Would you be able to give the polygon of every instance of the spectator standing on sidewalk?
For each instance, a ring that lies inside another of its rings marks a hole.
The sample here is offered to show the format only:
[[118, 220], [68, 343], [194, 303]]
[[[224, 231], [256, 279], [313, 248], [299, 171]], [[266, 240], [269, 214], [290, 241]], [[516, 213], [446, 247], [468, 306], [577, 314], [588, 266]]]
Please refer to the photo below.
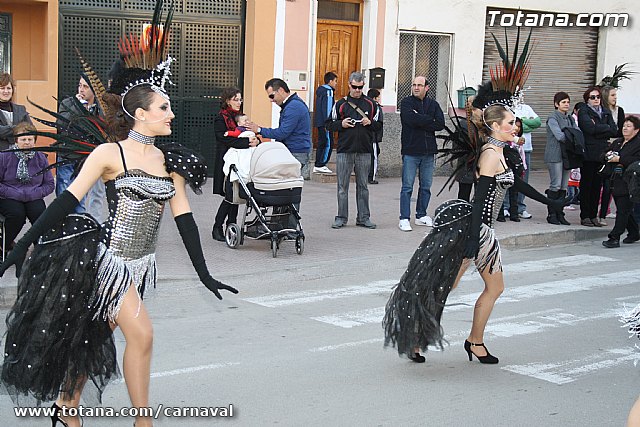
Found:
[[269, 99], [281, 108], [278, 128], [261, 127], [251, 122], [248, 126], [250, 130], [263, 136], [283, 143], [300, 163], [302, 175], [305, 179], [309, 179], [308, 166], [311, 148], [311, 126], [309, 109], [303, 100], [295, 93], [291, 93], [288, 86], [284, 80], [277, 78], [272, 78], [265, 83], [265, 90]]
[[400, 194], [400, 215], [399, 228], [403, 231], [411, 231], [410, 218], [411, 214], [410, 209], [411, 200], [416, 174], [419, 178], [419, 187], [416, 205], [416, 215], [415, 224], [422, 226], [432, 226], [432, 219], [426, 214], [431, 195], [431, 187], [437, 149], [435, 132], [444, 129], [444, 115], [438, 103], [426, 96], [429, 89], [428, 83], [425, 76], [416, 76], [412, 83], [412, 94], [401, 101], [400, 114], [402, 127], [401, 134], [402, 176], [402, 186]]
[[328, 131], [325, 127], [325, 123], [330, 117], [335, 100], [335, 89], [337, 85], [338, 78], [336, 74], [332, 72], [327, 72], [324, 76], [324, 84], [318, 87], [316, 91], [314, 118], [314, 125], [317, 129], [318, 137], [315, 164], [313, 170], [314, 173], [332, 173], [332, 171], [326, 166], [330, 158], [333, 146], [333, 132]]
[[25, 122], [32, 124], [31, 119], [24, 105], [17, 104], [13, 102], [14, 94], [16, 86], [15, 82], [10, 74], [3, 72], [0, 76], [0, 150], [6, 149], [15, 143], [13, 136], [13, 130], [18, 123]]
[[602, 185], [602, 180], [598, 172], [602, 164], [601, 155], [607, 150], [609, 138], [613, 137], [617, 134], [618, 129], [609, 110], [602, 107], [601, 102], [601, 91], [597, 86], [591, 86], [582, 94], [586, 104], [581, 107], [578, 114], [578, 124], [583, 133], [585, 142], [585, 159], [581, 168], [580, 193], [580, 209], [581, 225], [591, 227], [601, 227], [598, 215], [599, 198]]
[[[625, 114], [623, 108], [617, 105], [617, 88], [610, 86], [605, 86], [601, 88], [602, 94], [601, 102], [603, 107], [611, 111], [613, 120], [617, 127], [618, 133], [614, 136], [618, 138], [622, 137], [622, 129], [625, 118]], [[603, 180], [603, 185], [601, 197], [600, 211], [598, 217], [600, 225], [607, 226], [606, 218], [610, 212], [610, 207], [612, 199], [611, 187], [610, 186], [611, 182], [608, 180]], [[610, 139], [609, 144], [613, 143], [613, 139]]]
[[349, 186], [351, 173], [355, 168], [357, 210], [356, 225], [372, 229], [376, 229], [376, 224], [370, 220], [369, 195], [367, 181], [370, 166], [373, 134], [381, 128], [374, 102], [363, 94], [364, 82], [364, 75], [359, 72], [352, 72], [349, 77], [349, 95], [337, 101], [333, 108], [331, 116], [325, 126], [330, 131], [335, 131], [339, 132], [337, 150], [337, 195], [338, 213], [332, 225], [336, 229], [344, 227], [348, 220], [348, 206]]
[[[89, 79], [83, 72], [79, 79], [76, 95], [64, 99], [60, 104], [58, 113], [62, 116], [68, 119], [81, 113], [77, 101], [91, 114], [97, 116], [102, 114], [96, 101], [95, 94], [89, 82]], [[86, 212], [91, 215], [100, 223], [107, 219], [107, 206], [105, 185], [101, 180], [97, 180], [93, 186], [76, 207], [76, 213], [81, 213]], [[75, 163], [69, 163], [56, 168], [56, 186], [55, 191], [57, 196], [63, 193], [75, 178], [75, 170], [77, 166]], [[57, 161], [63, 160], [67, 157], [63, 154], [58, 153]], [[64, 126], [62, 121], [58, 120], [59, 125]]]
[[381, 128], [373, 133], [371, 160], [371, 165], [369, 171], [368, 184], [378, 184], [377, 177], [378, 165], [380, 150], [379, 145], [383, 138], [383, 112], [380, 104], [381, 96], [379, 89], [369, 89], [367, 96], [373, 100], [375, 104]]
[[[541, 126], [541, 120], [531, 107], [523, 102], [521, 102], [514, 111], [516, 116], [522, 120], [523, 126], [523, 135], [525, 139], [524, 149], [525, 155], [525, 163], [526, 169], [523, 179], [525, 183], [528, 183], [530, 167], [531, 165], [531, 154], [533, 149], [531, 132]], [[532, 218], [532, 215], [526, 211], [526, 205], [524, 202], [525, 195], [519, 192], [518, 199], [518, 212], [520, 217], [524, 219], [528, 219]]]

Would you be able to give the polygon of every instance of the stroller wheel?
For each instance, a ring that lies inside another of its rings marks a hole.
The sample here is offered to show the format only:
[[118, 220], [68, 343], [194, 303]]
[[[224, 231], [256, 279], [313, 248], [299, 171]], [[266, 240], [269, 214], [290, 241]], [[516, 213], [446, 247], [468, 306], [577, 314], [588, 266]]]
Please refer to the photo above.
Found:
[[273, 259], [277, 257], [278, 245], [277, 239], [272, 238], [271, 241], [271, 245]]
[[228, 247], [234, 249], [238, 247], [241, 243], [242, 237], [242, 232], [240, 228], [237, 224], [233, 223], [227, 226], [225, 234], [225, 239]]
[[302, 255], [302, 254], [304, 251], [304, 236], [299, 236], [296, 238], [295, 245], [296, 251], [298, 255]]

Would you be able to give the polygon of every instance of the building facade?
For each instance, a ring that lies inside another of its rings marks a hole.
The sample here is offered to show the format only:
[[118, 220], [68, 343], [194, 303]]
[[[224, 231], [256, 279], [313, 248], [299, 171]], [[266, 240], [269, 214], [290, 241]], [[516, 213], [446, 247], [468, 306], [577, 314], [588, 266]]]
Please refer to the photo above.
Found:
[[[524, 98], [544, 121], [553, 109], [553, 93], [562, 90], [570, 93], [573, 103], [581, 100], [582, 90], [613, 72], [615, 66], [629, 61], [628, 69], [640, 71], [633, 54], [640, 46], [640, 30], [634, 27], [631, 6], [610, 1], [586, 0], [576, 3], [547, 0], [522, 0], [515, 10], [513, 2], [504, 0], [468, 0], [460, 2], [411, 0], [173, 0], [175, 11], [170, 54], [177, 58], [174, 75], [177, 86], [169, 88], [177, 115], [173, 137], [211, 157], [213, 116], [218, 112], [220, 90], [230, 85], [243, 89], [245, 111], [257, 124], [277, 124], [279, 111], [266, 96], [263, 84], [272, 77], [283, 77], [313, 110], [314, 92], [328, 70], [339, 75], [338, 97], [346, 95], [348, 74], [356, 69], [366, 72], [368, 82], [374, 68], [381, 91], [385, 115], [385, 132], [380, 165], [381, 175], [398, 175], [401, 164], [399, 142], [400, 126], [397, 108], [401, 99], [410, 94], [411, 78], [417, 74], [427, 75], [431, 89], [429, 95], [437, 100], [445, 112], [458, 102], [458, 90], [476, 86], [488, 77], [488, 68], [499, 60], [492, 34], [503, 42], [506, 35], [513, 44], [519, 24], [523, 39], [531, 31], [535, 45], [531, 59], [532, 67]], [[74, 94], [80, 68], [73, 48], [77, 47], [105, 81], [116, 53], [116, 40], [127, 32], [137, 31], [151, 13], [155, 0], [0, 0], [0, 63], [18, 79], [17, 101], [26, 105], [26, 97], [54, 109], [54, 98]], [[640, 113], [640, 77], [623, 81], [617, 102], [629, 113]], [[534, 133], [534, 167], [539, 165], [546, 140], [544, 126]]]

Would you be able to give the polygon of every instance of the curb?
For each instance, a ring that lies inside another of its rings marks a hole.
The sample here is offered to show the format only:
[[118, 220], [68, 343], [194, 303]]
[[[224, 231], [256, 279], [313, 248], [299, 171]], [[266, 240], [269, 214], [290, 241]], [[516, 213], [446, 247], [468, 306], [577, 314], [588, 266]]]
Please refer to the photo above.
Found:
[[498, 237], [501, 247], [512, 249], [517, 249], [541, 247], [552, 245], [558, 245], [590, 240], [601, 238], [605, 238], [611, 229], [596, 228], [573, 228], [555, 231], [534, 233], [514, 235], [502, 237]]

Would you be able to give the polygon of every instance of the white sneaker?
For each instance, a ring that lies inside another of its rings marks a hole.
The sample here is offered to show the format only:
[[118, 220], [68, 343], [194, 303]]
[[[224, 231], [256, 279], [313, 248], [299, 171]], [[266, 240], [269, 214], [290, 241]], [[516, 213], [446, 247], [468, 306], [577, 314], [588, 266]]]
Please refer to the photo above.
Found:
[[532, 215], [525, 210], [519, 216], [520, 218], [527, 219], [531, 219], [532, 217]]
[[504, 209], [503, 212], [504, 217], [510, 217], [510, 214], [508, 210], [506, 209]]
[[313, 172], [316, 173], [324, 173], [328, 174], [333, 173], [328, 167], [324, 166], [320, 167], [315, 167], [314, 165]]
[[576, 209], [573, 205], [569, 205], [564, 207], [564, 210], [575, 211]]
[[610, 212], [612, 213], [607, 214], [606, 217], [607, 218], [611, 219], [615, 219], [616, 217], [616, 213]]
[[428, 216], [424, 216], [420, 218], [416, 218], [414, 222], [417, 225], [431, 227], [433, 226], [433, 222], [431, 218]]
[[410, 221], [407, 219], [401, 219], [399, 222], [399, 229], [403, 231], [412, 231], [412, 227], [410, 225]]

